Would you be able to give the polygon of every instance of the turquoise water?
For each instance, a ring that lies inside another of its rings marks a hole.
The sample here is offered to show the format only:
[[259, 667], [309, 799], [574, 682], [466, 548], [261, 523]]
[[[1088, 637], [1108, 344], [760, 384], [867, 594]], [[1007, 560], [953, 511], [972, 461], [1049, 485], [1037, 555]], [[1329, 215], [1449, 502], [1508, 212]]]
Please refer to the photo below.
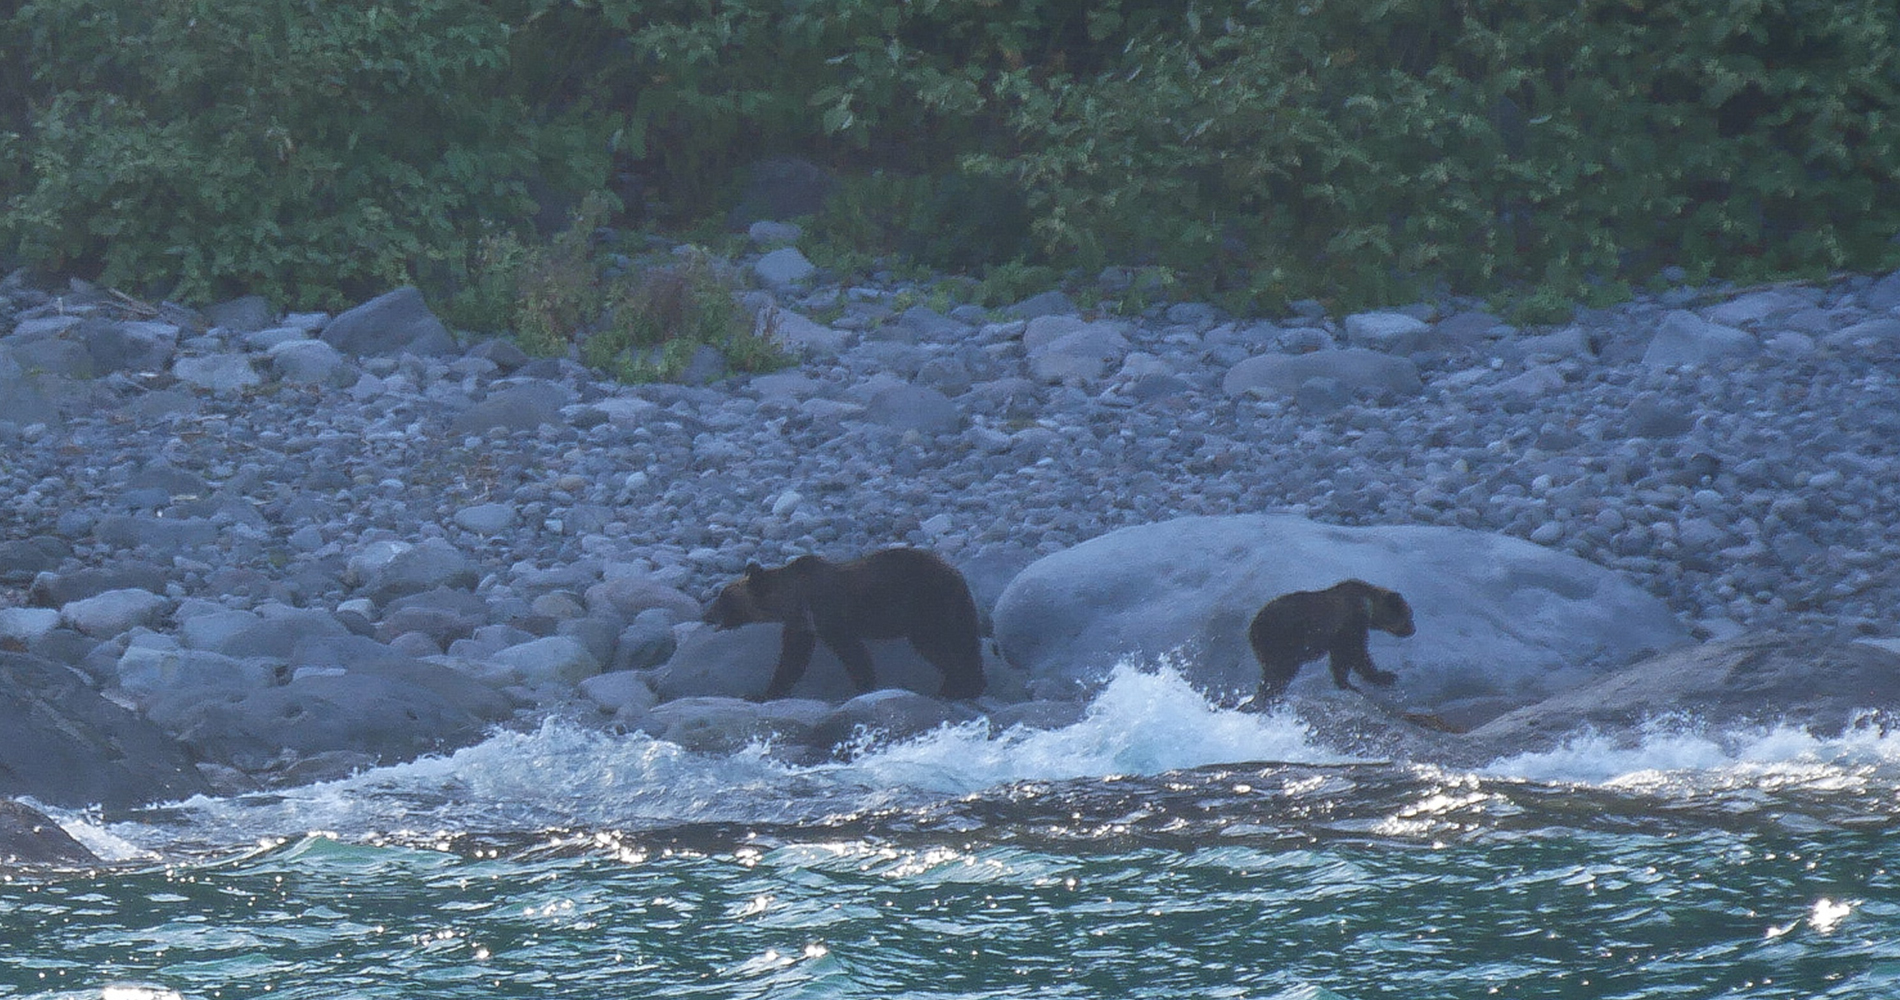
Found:
[[1638, 747], [1591, 741], [1466, 772], [1343, 759], [1312, 745], [1294, 721], [1215, 710], [1172, 675], [1123, 671], [1076, 727], [990, 739], [974, 730], [948, 731], [827, 767], [790, 767], [761, 752], [706, 759], [639, 737], [612, 737], [557, 723], [438, 758], [276, 796], [190, 802], [129, 816], [59, 815], [69, 829], [118, 863], [105, 873], [0, 885], [0, 996], [166, 1000], [176, 997], [723, 997], [1798, 998], [1900, 996], [1900, 741], [1871, 730], [1825, 740], [1786, 730], [1710, 734], [1660, 727]]

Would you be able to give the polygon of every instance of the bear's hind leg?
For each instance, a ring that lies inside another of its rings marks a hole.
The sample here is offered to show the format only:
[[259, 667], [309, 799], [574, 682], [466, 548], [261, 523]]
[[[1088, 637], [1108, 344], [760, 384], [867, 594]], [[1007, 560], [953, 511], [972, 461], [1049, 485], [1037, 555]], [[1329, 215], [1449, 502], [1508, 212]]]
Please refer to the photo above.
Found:
[[1261, 657], [1262, 680], [1254, 699], [1254, 707], [1261, 708], [1280, 699], [1290, 686], [1300, 667], [1300, 661], [1276, 656]]
[[933, 641], [912, 637], [911, 644], [920, 656], [937, 668], [943, 675], [943, 684], [938, 697], [948, 700], [975, 698], [983, 694], [987, 688], [979, 643], [972, 636], [969, 642], [951, 641], [947, 642]]

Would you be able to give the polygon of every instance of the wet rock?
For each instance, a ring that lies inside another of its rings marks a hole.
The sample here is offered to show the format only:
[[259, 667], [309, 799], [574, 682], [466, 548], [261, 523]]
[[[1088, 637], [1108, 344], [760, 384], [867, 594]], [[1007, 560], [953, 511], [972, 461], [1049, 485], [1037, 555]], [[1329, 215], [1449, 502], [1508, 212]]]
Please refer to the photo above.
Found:
[[122, 808], [189, 797], [210, 790], [184, 749], [150, 722], [98, 695], [65, 666], [25, 654], [0, 651], [0, 731], [8, 735], [0, 744], [0, 796], [25, 796], [66, 809], [97, 805]]
[[287, 685], [246, 692], [234, 691], [181, 708], [171, 717], [180, 739], [210, 760], [228, 764], [248, 772], [266, 771], [287, 761], [343, 750], [363, 755], [373, 762], [390, 763], [478, 742], [491, 724], [510, 718], [514, 707], [505, 697], [448, 667], [406, 659], [393, 654], [381, 661], [355, 661], [348, 666], [299, 672]]
[[1496, 754], [1538, 752], [1560, 745], [1564, 738], [1589, 730], [1630, 746], [1642, 737], [1644, 724], [1662, 715], [1718, 730], [1783, 723], [1806, 729], [1819, 737], [1837, 736], [1877, 712], [1889, 720], [1900, 708], [1900, 653], [1867, 643], [1818, 642], [1810, 637], [1763, 631], [1673, 651], [1645, 659], [1530, 706], [1505, 714], [1470, 732], [1470, 738]]
[[26, 805], [9, 799], [0, 799], [0, 870], [25, 865], [86, 865], [100, 860], [50, 818]]

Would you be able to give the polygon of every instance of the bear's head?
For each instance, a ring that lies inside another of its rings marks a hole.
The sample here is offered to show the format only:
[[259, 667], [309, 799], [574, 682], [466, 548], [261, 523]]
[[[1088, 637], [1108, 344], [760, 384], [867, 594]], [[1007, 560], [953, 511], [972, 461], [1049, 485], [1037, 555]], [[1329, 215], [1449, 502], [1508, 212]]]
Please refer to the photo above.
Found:
[[769, 571], [755, 562], [749, 563], [743, 576], [725, 586], [709, 606], [702, 620], [718, 629], [734, 628], [746, 624], [779, 620], [772, 610], [773, 575], [776, 571]]
[[1369, 627], [1381, 630], [1401, 638], [1408, 637], [1415, 633], [1412, 610], [1404, 598], [1398, 592], [1383, 588], [1369, 587], [1366, 602]]

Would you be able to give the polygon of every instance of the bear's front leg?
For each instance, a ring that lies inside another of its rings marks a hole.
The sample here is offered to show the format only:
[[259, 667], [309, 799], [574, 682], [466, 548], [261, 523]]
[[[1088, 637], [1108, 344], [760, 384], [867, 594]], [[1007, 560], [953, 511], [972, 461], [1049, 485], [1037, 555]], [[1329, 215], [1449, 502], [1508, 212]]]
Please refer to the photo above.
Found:
[[762, 700], [771, 700], [786, 697], [790, 690], [802, 677], [807, 669], [815, 647], [816, 635], [811, 631], [788, 624], [783, 628], [780, 656], [772, 679]]

